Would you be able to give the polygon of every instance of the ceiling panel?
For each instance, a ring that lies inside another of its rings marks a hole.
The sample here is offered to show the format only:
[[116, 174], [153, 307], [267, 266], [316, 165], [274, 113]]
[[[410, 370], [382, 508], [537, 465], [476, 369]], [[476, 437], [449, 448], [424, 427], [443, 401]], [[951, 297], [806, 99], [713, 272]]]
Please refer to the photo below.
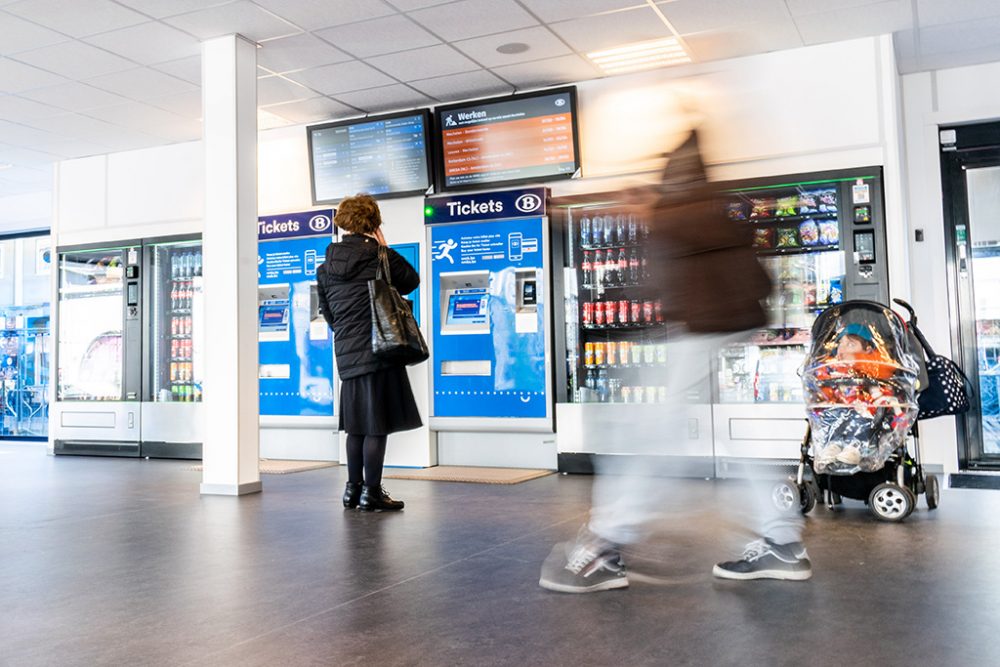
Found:
[[63, 109], [18, 96], [8, 95], [1, 95], [0, 100], [0, 118], [11, 121], [18, 122], [38, 117], [42, 117], [64, 113]]
[[295, 123], [310, 123], [359, 115], [358, 110], [326, 97], [320, 97], [313, 99], [282, 104], [266, 107], [267, 111]]
[[175, 61], [160, 63], [154, 66], [154, 69], [161, 71], [196, 85], [200, 87], [201, 81], [201, 58], [199, 53], [199, 55], [181, 59]]
[[3, 10], [44, 26], [75, 37], [82, 37], [145, 22], [149, 18], [110, 0], [74, 0], [70, 3], [63, 0], [22, 0], [5, 6]]
[[41, 70], [35, 67], [4, 58], [0, 58], [0, 93], [17, 93], [67, 81], [64, 77]]
[[677, 1], [657, 5], [676, 30], [683, 34], [726, 28], [743, 24], [776, 21], [789, 18], [789, 12], [783, 0], [754, 0], [750, 3], [743, 0], [675, 0]]
[[916, 7], [919, 20], [921, 26], [928, 26], [945, 24], [992, 17], [1000, 15], [1000, 3], [995, 0], [963, 0], [959, 2], [947, 2], [940, 0], [916, 0]]
[[92, 77], [133, 68], [135, 63], [103, 50], [80, 41], [75, 40], [17, 54], [16, 58], [20, 61], [75, 80]]
[[867, 36], [888, 33], [913, 27], [910, 0], [893, 0], [868, 6], [862, 11], [849, 9], [799, 16], [794, 19], [799, 32], [805, 44], [817, 44]]
[[8, 162], [16, 166], [35, 166], [49, 164], [55, 156], [49, 153], [22, 147], [6, 142], [4, 138], [8, 133], [5, 128], [9, 125], [0, 121], [0, 161]]
[[235, 0], [115, 0], [120, 4], [126, 5], [131, 8], [144, 13], [155, 18], [162, 18], [179, 14], [186, 13], [233, 2]]
[[231, 3], [164, 19], [166, 23], [192, 34], [202, 40], [229, 34], [237, 33], [257, 42], [302, 32], [298, 28], [266, 11], [248, 0], [239, 0]]
[[748, 55], [804, 46], [794, 23], [789, 17], [780, 21], [751, 23], [741, 27], [709, 31], [683, 36], [694, 61], [701, 62], [740, 57]]
[[150, 68], [138, 68], [86, 80], [89, 85], [139, 101], [174, 93], [179, 93], [194, 89], [193, 84], [187, 82]]
[[101, 106], [107, 106], [124, 103], [127, 99], [121, 96], [78, 82], [67, 82], [61, 84], [25, 92], [20, 96], [69, 111], [84, 110]]
[[69, 37], [9, 14], [0, 12], [0, 33], [3, 37], [0, 41], [0, 55], [5, 55], [47, 46], [68, 40]]
[[140, 102], [128, 102], [121, 105], [100, 108], [88, 111], [85, 115], [119, 126], [158, 136], [162, 127], [169, 127], [180, 123], [183, 119], [175, 114]]
[[144, 65], [149, 65], [200, 55], [200, 42], [195, 38], [181, 31], [158, 22], [148, 22], [142, 24], [90, 37], [85, 41]]
[[109, 148], [101, 144], [64, 138], [49, 132], [49, 138], [35, 143], [34, 148], [49, 153], [59, 156], [64, 159], [68, 159], [107, 153]]
[[517, 0], [544, 21], [548, 22], [571, 19], [599, 13], [613, 11], [645, 5], [644, 0]]
[[337, 99], [357, 108], [370, 112], [378, 112], [412, 108], [433, 104], [433, 100], [418, 92], [402, 84], [393, 85], [337, 95]]
[[34, 149], [36, 148], [35, 143], [49, 138], [48, 131], [36, 128], [34, 124], [20, 123], [15, 123], [4, 120], [0, 120], [0, 142], [16, 146]]
[[297, 100], [302, 100], [316, 97], [316, 92], [298, 83], [279, 76], [257, 78], [257, 99], [260, 106], [275, 104]]
[[162, 140], [152, 135], [135, 131], [94, 118], [79, 114], [72, 113], [38, 120], [37, 125], [57, 134], [70, 138], [96, 143], [106, 146], [111, 151], [128, 150], [162, 144]]
[[458, 101], [463, 99], [508, 93], [513, 92], [513, 87], [493, 74], [485, 70], [474, 71], [410, 82], [411, 86], [429, 96], [441, 101]]
[[587, 80], [600, 76], [600, 72], [581, 57], [573, 55], [492, 68], [497, 75], [510, 82], [520, 89], [534, 87], [538, 87]]
[[513, 0], [461, 0], [457, 2], [414, 11], [410, 13], [412, 17], [435, 34], [448, 41], [454, 41], [536, 25], [539, 22]]
[[[547, 28], [540, 26], [461, 41], [452, 44], [482, 66], [491, 67], [559, 56], [573, 53], [570, 48]], [[527, 46], [527, 50], [519, 53], [507, 54], [496, 51], [499, 46], [518, 42]]]
[[312, 30], [374, 18], [394, 13], [394, 9], [381, 0], [255, 0], [258, 4], [307, 30]]
[[364, 63], [357, 61], [348, 62], [325, 66], [288, 74], [288, 77], [305, 85], [315, 90], [328, 95], [381, 86], [396, 83], [392, 78]]
[[842, 9], [857, 9], [863, 12], [866, 5], [877, 4], [886, 0], [786, 0], [786, 4], [791, 14], [794, 16], [818, 13]]
[[919, 42], [922, 56], [932, 56], [942, 54], [984, 49], [989, 49], [998, 45], [997, 36], [1000, 29], [1000, 17], [995, 17], [960, 23], [933, 26], [919, 29]]
[[409, 51], [368, 58], [367, 62], [396, 78], [405, 81], [428, 78], [479, 69], [478, 65], [458, 52], [450, 46], [444, 44]]
[[196, 90], [147, 100], [150, 105], [166, 110], [189, 119], [197, 119], [202, 117], [202, 100], [200, 90]]
[[579, 52], [585, 53], [635, 42], [673, 36], [670, 31], [653, 10], [647, 7], [605, 15], [584, 18], [551, 24], [550, 28]]
[[318, 36], [359, 58], [419, 48], [439, 44], [441, 41], [405, 16], [397, 14], [359, 23], [328, 28], [315, 32]]
[[349, 55], [311, 34], [305, 33], [265, 42], [257, 52], [257, 61], [259, 65], [277, 73], [310, 68], [351, 60]]
[[18, 167], [2, 170], [0, 174], [6, 182], [10, 183], [37, 187], [43, 185], [46, 189], [52, 186], [53, 173], [51, 163], [34, 167]]
[[388, 0], [386, 1], [400, 11], [409, 11], [422, 8], [454, 2], [456, 0]]

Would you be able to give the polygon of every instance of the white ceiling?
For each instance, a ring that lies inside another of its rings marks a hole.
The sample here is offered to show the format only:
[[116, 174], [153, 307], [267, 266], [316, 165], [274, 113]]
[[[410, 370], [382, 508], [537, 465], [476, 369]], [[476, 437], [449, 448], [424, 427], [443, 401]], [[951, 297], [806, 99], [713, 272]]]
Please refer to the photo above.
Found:
[[[0, 170], [0, 196], [43, 191], [51, 188], [51, 164], [60, 160], [200, 138], [200, 41], [235, 31], [259, 43], [261, 127], [312, 122], [494, 94], [602, 76], [583, 56], [588, 52], [640, 40], [672, 36], [671, 27], [682, 36], [696, 63], [877, 34], [895, 33], [899, 66], [902, 73], [1000, 60], [1000, 0], [0, 0], [0, 164], [14, 165]], [[527, 44], [528, 50], [514, 55], [499, 53], [496, 47], [512, 42]]]

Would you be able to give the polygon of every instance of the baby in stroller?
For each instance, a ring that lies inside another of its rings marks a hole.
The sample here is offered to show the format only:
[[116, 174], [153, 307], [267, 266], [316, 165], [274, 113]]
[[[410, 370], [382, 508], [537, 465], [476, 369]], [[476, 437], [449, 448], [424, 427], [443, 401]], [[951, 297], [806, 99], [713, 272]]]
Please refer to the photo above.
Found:
[[904, 440], [915, 418], [912, 360], [893, 354], [895, 347], [892, 335], [884, 335], [875, 322], [840, 322], [839, 330], [831, 330], [825, 345], [819, 345], [819, 354], [807, 360], [804, 376], [808, 395], [809, 415], [815, 448], [815, 472], [830, 474], [852, 474], [859, 471], [869, 472], [880, 469], [891, 454]]

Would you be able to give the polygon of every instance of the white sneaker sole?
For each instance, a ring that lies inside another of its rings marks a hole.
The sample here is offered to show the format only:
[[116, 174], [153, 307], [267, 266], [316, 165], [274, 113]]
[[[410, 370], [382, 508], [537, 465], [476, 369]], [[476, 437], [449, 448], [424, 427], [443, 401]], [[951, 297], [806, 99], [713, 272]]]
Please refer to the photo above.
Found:
[[540, 579], [539, 584], [542, 588], [556, 592], [577, 594], [580, 593], [588, 593], [625, 588], [629, 586], [628, 578], [622, 577], [620, 578], [612, 579], [587, 587], [582, 587], [556, 583]]
[[717, 565], [713, 567], [713, 575], [718, 578], [734, 580], [745, 580], [768, 579], [778, 580], [801, 581], [810, 579], [812, 575], [811, 569], [807, 570], [790, 571], [784, 570], [763, 570], [745, 573], [733, 572], [722, 568]]

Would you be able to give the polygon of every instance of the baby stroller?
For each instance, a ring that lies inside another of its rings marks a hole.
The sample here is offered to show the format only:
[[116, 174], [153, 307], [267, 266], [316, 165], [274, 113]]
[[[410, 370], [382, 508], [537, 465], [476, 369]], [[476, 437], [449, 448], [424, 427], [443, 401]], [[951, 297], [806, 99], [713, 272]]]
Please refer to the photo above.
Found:
[[[840, 503], [842, 497], [863, 500], [877, 519], [894, 522], [903, 521], [915, 508], [917, 495], [924, 494], [929, 509], [937, 508], [940, 496], [937, 477], [924, 473], [920, 464], [917, 393], [928, 385], [923, 350], [916, 334], [916, 314], [906, 301], [894, 300], [909, 312], [908, 323], [889, 307], [871, 301], [850, 301], [829, 307], [813, 322], [811, 347], [801, 372], [807, 405], [808, 428], [802, 443], [797, 476], [774, 487], [773, 500], [780, 510], [810, 512], [821, 495], [829, 508]], [[912, 438], [913, 456], [906, 446]]]

